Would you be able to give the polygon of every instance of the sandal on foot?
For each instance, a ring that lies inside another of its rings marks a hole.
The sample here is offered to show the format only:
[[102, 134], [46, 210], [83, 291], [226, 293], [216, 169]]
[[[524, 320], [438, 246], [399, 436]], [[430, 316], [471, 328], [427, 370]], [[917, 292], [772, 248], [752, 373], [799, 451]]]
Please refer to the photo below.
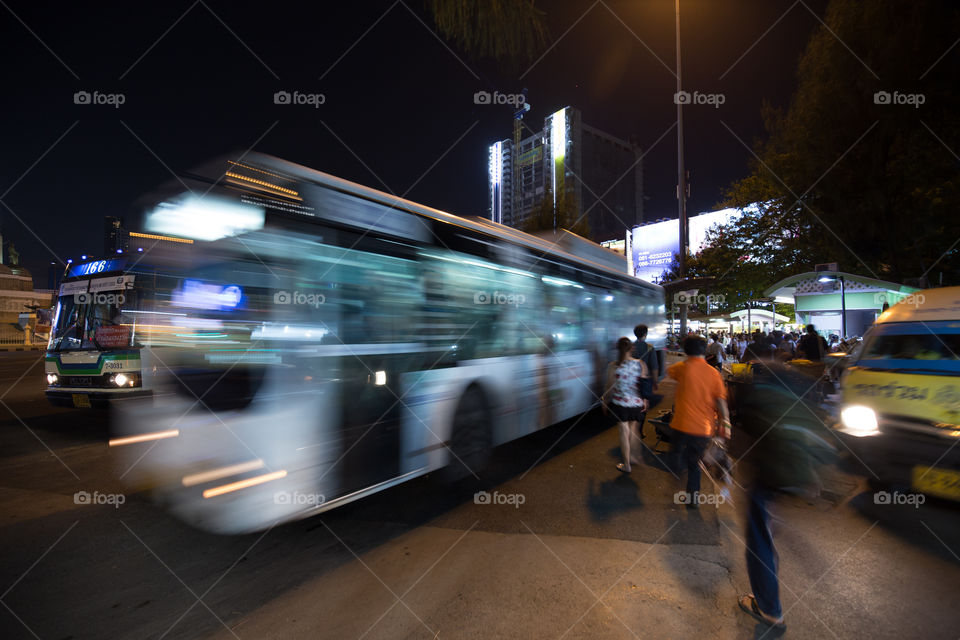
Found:
[[782, 617], [778, 619], [762, 612], [759, 607], [753, 594], [749, 594], [738, 597], [738, 606], [745, 612], [757, 620], [777, 630], [785, 630], [786, 626]]
[[631, 469], [626, 468], [624, 464], [619, 462], [616, 466], [617, 470], [621, 472], [626, 474], [630, 474], [631, 473]]

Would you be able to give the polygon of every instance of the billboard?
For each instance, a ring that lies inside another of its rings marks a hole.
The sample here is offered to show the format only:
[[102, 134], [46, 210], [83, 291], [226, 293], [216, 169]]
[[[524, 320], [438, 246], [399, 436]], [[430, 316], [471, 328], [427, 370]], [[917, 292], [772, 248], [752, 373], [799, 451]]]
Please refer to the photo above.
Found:
[[[673, 219], [645, 225], [628, 230], [628, 244], [631, 248], [631, 263], [633, 270], [633, 275], [646, 281], [659, 282], [664, 271], [668, 270], [679, 250], [679, 220]], [[692, 254], [699, 253], [705, 245], [707, 231], [712, 227], [719, 224], [728, 224], [742, 216], [741, 210], [730, 208], [690, 217], [688, 221], [689, 229], [689, 246]]]

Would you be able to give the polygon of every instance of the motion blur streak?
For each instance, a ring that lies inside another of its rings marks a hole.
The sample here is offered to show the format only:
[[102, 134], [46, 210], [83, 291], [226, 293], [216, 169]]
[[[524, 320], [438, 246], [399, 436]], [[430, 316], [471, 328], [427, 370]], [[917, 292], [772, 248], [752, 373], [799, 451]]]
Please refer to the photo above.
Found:
[[203, 498], [209, 498], [268, 482], [274, 480], [286, 477], [287, 473], [285, 470], [274, 472], [224, 485], [203, 491]]
[[204, 472], [192, 474], [184, 477], [182, 481], [183, 486], [188, 487], [235, 475], [262, 468], [264, 465], [263, 461], [259, 459], [219, 468]]
[[177, 437], [181, 434], [178, 429], [164, 431], [112, 439], [108, 442], [110, 447], [123, 445], [156, 440]]

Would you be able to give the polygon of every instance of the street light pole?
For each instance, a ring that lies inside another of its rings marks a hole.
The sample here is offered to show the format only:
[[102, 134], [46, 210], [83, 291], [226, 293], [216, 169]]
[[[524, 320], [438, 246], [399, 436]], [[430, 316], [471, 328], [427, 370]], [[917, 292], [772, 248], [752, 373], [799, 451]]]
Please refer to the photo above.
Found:
[[[680, 0], [676, 0], [676, 60], [677, 60], [675, 101], [677, 110], [678, 152], [678, 181], [677, 194], [679, 205], [679, 280], [683, 281], [686, 277], [686, 258], [688, 242], [688, 233], [686, 207], [686, 180], [684, 164], [682, 101], [680, 98], [682, 89], [681, 72], [680, 10]], [[685, 303], [680, 303], [680, 333], [681, 337], [685, 336], [687, 331], [687, 314], [688, 308]]]
[[845, 285], [844, 278], [841, 274], [839, 278], [841, 298], [841, 340], [846, 340], [846, 317], [845, 294]]

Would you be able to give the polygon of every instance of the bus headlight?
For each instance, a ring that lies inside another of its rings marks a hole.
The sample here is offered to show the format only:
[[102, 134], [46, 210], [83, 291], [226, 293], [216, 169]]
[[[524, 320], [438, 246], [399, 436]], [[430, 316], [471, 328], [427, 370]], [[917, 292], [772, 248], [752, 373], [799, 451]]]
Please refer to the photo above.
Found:
[[110, 376], [110, 382], [117, 387], [132, 387], [139, 386], [139, 376], [135, 373], [118, 373]]
[[59, 376], [54, 373], [47, 373], [46, 378], [49, 386], [55, 386], [59, 384]]
[[843, 427], [842, 431], [848, 434], [858, 437], [872, 436], [880, 433], [878, 426], [878, 421], [876, 412], [869, 407], [857, 405], [853, 405], [844, 408], [841, 412], [841, 420]]

